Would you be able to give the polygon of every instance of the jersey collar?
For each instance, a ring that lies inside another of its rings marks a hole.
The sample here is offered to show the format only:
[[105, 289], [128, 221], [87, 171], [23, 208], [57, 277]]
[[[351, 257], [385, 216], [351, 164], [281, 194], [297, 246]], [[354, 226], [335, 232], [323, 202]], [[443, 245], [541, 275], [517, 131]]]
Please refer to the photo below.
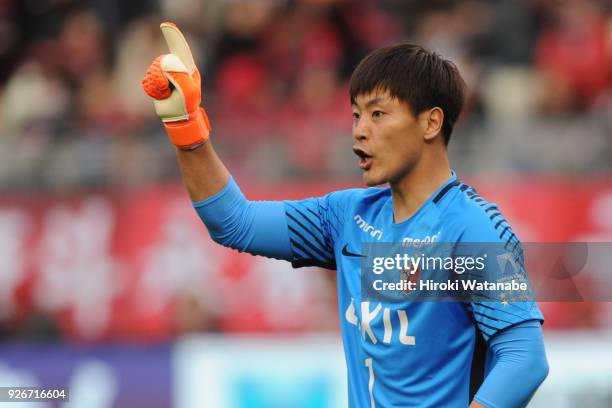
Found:
[[[421, 206], [416, 212], [416, 213], [409, 218], [399, 223], [393, 223], [394, 226], [404, 226], [408, 224], [413, 220], [417, 218], [424, 210], [432, 204], [438, 204], [447, 193], [454, 187], [460, 184], [458, 177], [455, 171], [451, 169], [451, 174], [450, 178], [445, 181], [444, 184], [437, 189]], [[388, 205], [391, 212], [391, 216], [393, 217], [393, 208], [392, 197], [391, 195]]]

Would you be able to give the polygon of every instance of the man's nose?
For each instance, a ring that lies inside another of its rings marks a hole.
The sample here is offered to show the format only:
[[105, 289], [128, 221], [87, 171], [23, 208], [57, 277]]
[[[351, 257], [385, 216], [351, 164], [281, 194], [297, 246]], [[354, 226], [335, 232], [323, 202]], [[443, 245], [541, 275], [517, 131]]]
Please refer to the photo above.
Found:
[[370, 133], [369, 124], [368, 126], [367, 121], [362, 118], [360, 118], [353, 127], [353, 136], [356, 141], [359, 141], [364, 140], [368, 138]]

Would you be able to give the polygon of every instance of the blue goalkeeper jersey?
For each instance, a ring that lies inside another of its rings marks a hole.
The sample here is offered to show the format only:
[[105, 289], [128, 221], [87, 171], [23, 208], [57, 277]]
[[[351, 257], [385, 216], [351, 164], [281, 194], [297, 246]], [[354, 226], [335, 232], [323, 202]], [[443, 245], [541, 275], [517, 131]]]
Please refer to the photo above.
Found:
[[339, 313], [348, 374], [349, 402], [351, 407], [467, 407], [470, 401], [470, 374], [477, 335], [487, 340], [500, 330], [527, 320], [544, 320], [535, 302], [486, 301], [388, 302], [363, 299], [361, 284], [361, 252], [364, 244], [382, 242], [425, 244], [435, 242], [456, 243], [467, 242], [500, 243], [520, 249], [519, 241], [495, 204], [488, 203], [472, 188], [462, 182], [454, 175], [433, 194], [411, 218], [399, 223], [394, 222], [391, 192], [389, 188], [354, 189], [334, 192], [322, 197], [284, 203], [288, 225], [294, 266], [319, 266], [337, 270]]

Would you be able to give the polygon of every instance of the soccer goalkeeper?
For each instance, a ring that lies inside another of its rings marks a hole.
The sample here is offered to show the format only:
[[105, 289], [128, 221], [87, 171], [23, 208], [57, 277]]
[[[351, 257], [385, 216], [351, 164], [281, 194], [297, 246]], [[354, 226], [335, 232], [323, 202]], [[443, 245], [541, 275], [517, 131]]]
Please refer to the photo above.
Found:
[[[295, 267], [315, 265], [337, 270], [339, 310], [348, 377], [350, 407], [524, 407], [548, 372], [541, 328], [543, 317], [535, 302], [372, 302], [363, 300], [360, 284], [361, 245], [370, 242], [486, 242], [521, 246], [516, 236], [495, 205], [488, 203], [451, 171], [446, 148], [464, 101], [464, 83], [455, 65], [416, 45], [402, 44], [375, 50], [358, 65], [350, 79], [350, 100], [353, 112], [354, 149], [367, 188], [332, 192], [324, 197], [282, 202], [255, 202], [247, 200], [215, 152], [210, 138], [211, 126], [201, 103], [200, 75], [182, 33], [171, 22], [160, 25], [171, 53], [155, 58], [142, 83], [175, 146], [183, 178], [195, 208], [215, 242], [244, 252], [291, 261]], [[485, 376], [473, 396], [470, 392], [470, 376], [477, 338], [486, 340]], [[389, 182], [389, 188], [373, 188]]]

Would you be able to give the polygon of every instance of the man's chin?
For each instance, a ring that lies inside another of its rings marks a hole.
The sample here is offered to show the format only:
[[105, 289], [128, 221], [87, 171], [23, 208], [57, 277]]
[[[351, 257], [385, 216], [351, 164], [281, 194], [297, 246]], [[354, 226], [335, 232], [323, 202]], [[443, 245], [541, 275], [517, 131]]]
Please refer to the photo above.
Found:
[[365, 185], [369, 187], [374, 187], [385, 183], [387, 182], [380, 177], [377, 177], [369, 172], [370, 171], [364, 171], [362, 175], [362, 178]]

